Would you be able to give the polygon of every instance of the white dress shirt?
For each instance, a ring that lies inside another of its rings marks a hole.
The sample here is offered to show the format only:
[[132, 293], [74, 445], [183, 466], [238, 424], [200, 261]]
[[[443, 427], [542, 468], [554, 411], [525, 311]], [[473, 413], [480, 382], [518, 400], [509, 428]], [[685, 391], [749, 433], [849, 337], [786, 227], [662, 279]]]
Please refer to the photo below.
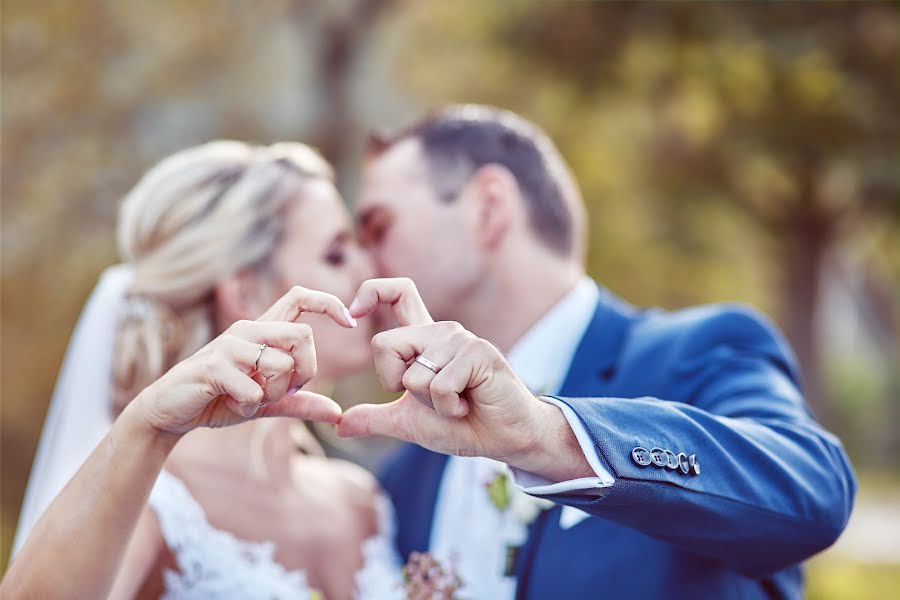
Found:
[[[551, 398], [541, 398], [560, 407], [577, 438], [588, 462], [597, 476], [553, 483], [534, 474], [511, 468], [502, 463], [480, 457], [449, 457], [440, 485], [430, 539], [430, 551], [441, 561], [453, 566], [464, 584], [459, 597], [476, 599], [487, 598], [499, 600], [515, 598], [515, 577], [505, 575], [508, 546], [519, 546], [527, 540], [528, 525], [510, 510], [500, 511], [490, 500], [486, 487], [501, 473], [508, 472], [512, 482], [527, 493], [546, 495], [565, 493], [600, 494], [613, 484], [613, 478], [605, 469], [583, 424], [569, 407]], [[599, 293], [595, 282], [585, 277], [526, 333], [507, 355], [507, 360], [529, 389], [538, 395], [559, 393], [579, 343], [596, 309]], [[559, 521], [563, 528], [571, 527], [588, 517], [587, 513], [571, 507], [564, 507]]]

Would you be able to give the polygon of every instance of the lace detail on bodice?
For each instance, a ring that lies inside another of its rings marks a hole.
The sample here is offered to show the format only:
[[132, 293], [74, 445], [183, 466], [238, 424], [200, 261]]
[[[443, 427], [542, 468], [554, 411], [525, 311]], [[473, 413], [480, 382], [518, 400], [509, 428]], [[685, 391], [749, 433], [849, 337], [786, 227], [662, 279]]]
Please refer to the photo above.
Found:
[[164, 574], [165, 592], [162, 597], [167, 600], [219, 598], [246, 598], [270, 600], [274, 598], [310, 598], [310, 593], [305, 574], [300, 571], [288, 571], [275, 560], [276, 545], [271, 542], [252, 542], [240, 539], [229, 532], [217, 529], [210, 525], [202, 508], [179, 479], [163, 470], [154, 486], [149, 502], [159, 521], [162, 535], [176, 562], [178, 571], [167, 569]]
[[[209, 524], [202, 508], [179, 479], [163, 470], [155, 484], [148, 503], [157, 515], [163, 538], [174, 557], [178, 570], [167, 569], [163, 574], [165, 591], [162, 598], [172, 600], [219, 598], [276, 599], [308, 599], [312, 597], [305, 572], [287, 570], [275, 560], [276, 546], [273, 542], [254, 542], [240, 539], [229, 532], [217, 529]], [[363, 543], [364, 564], [355, 577], [358, 600], [372, 599], [387, 600], [403, 598], [399, 559], [393, 544], [394, 519], [392, 507], [388, 499], [382, 496], [377, 499], [379, 532]]]

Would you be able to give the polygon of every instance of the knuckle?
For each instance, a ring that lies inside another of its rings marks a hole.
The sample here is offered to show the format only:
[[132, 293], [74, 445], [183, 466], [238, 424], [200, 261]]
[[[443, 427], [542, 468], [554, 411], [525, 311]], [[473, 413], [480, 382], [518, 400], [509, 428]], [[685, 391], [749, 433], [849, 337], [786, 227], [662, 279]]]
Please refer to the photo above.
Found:
[[412, 376], [409, 371], [406, 371], [401, 378], [401, 383], [405, 389], [409, 389], [414, 386], [414, 381]]
[[293, 370], [294, 366], [294, 360], [292, 356], [283, 352], [278, 352], [278, 356], [277, 360], [278, 362], [276, 367], [279, 372], [285, 372]]
[[257, 404], [261, 402], [264, 398], [264, 390], [257, 385], [250, 390], [248, 390], [247, 399], [247, 404]]
[[381, 332], [372, 337], [371, 344], [373, 352], [379, 353], [384, 352], [388, 345], [388, 341], [385, 332]]
[[402, 375], [401, 382], [404, 388], [409, 389], [415, 389], [417, 390], [425, 388], [423, 378], [415, 373], [410, 368]]
[[465, 331], [464, 327], [458, 322], [454, 321], [442, 321], [437, 324], [440, 330], [449, 335], [459, 333]]
[[495, 354], [496, 348], [491, 343], [486, 340], [479, 338], [473, 334], [465, 341], [465, 345], [468, 350], [480, 354]]
[[212, 350], [203, 357], [201, 361], [201, 367], [204, 371], [215, 375], [220, 373], [222, 371], [225, 364], [225, 358], [224, 353], [217, 349]]
[[432, 380], [429, 388], [433, 396], [444, 397], [452, 394], [453, 392], [448, 382], [436, 378]]
[[420, 374], [415, 372], [411, 369], [407, 369], [402, 378], [401, 377], [401, 382], [406, 389], [411, 390], [424, 390], [428, 389], [428, 383], [427, 375]]
[[216, 351], [219, 352], [221, 347], [226, 346], [230, 346], [235, 344], [239, 338], [229, 329], [224, 333], [220, 336], [220, 344], [216, 345], [218, 346]]
[[296, 329], [297, 339], [302, 342], [308, 342], [312, 340], [313, 336], [313, 331], [311, 326], [305, 323], [298, 323]]
[[199, 382], [201, 396], [207, 398], [212, 398], [219, 394], [218, 387], [213, 380], [205, 379]]
[[458, 331], [451, 334], [448, 338], [448, 343], [454, 347], [459, 348], [463, 350], [470, 351], [472, 350], [472, 341], [475, 336], [466, 330]]
[[317, 375], [317, 362], [313, 357], [312, 359], [299, 362], [293, 364], [293, 369], [299, 377], [304, 378], [311, 379]]
[[250, 324], [255, 322], [244, 319], [235, 322], [227, 330], [233, 333], [238, 332], [246, 332], [254, 326]]
[[377, 370], [376, 374], [379, 381], [383, 388], [388, 391], [398, 392], [404, 389], [401, 381], [397, 381], [392, 374], [385, 373], [379, 370]]
[[323, 296], [327, 303], [329, 303], [337, 307], [343, 308], [344, 304], [336, 295], [328, 293], [324, 293]]

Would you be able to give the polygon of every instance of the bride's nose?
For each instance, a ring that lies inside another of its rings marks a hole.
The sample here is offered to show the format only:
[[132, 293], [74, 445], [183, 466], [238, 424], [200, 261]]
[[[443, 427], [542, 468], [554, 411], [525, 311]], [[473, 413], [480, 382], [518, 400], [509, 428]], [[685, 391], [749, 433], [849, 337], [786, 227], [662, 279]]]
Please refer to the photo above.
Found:
[[356, 272], [359, 284], [369, 279], [375, 278], [377, 275], [373, 258], [369, 252], [361, 246], [357, 246], [357, 252], [355, 253], [357, 258], [356, 263]]

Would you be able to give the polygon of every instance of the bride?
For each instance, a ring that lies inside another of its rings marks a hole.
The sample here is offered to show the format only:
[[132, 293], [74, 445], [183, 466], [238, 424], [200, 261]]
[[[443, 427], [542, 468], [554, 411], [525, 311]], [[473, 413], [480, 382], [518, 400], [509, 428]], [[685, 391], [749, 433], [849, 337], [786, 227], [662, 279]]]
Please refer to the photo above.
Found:
[[[358, 466], [321, 456], [304, 425], [293, 418], [255, 419], [260, 416], [290, 416], [336, 423], [341, 411], [333, 401], [309, 391], [369, 364], [371, 331], [366, 319], [357, 322], [344, 305], [371, 274], [367, 258], [354, 241], [350, 218], [333, 183], [330, 167], [312, 149], [297, 143], [255, 148], [238, 142], [215, 142], [174, 154], [149, 171], [125, 199], [119, 216], [118, 239], [125, 262], [104, 272], [76, 328], [54, 396], [30, 480], [15, 543], [18, 554], [5, 583], [26, 583], [22, 590], [76, 591], [81, 596], [196, 598], [205, 597], [397, 597], [401, 591], [399, 560], [393, 550], [391, 509], [372, 476]], [[431, 320], [417, 296], [390, 279], [367, 283], [370, 308], [387, 298], [402, 323]], [[101, 439], [90, 459], [41, 520], [41, 515]], [[55, 556], [52, 541], [67, 534], [70, 545]], [[54, 558], [69, 564], [65, 569], [38, 569]], [[99, 555], [112, 558], [99, 575], [93, 570]], [[258, 322], [250, 321], [286, 292]], [[61, 582], [64, 573], [82, 574]], [[121, 413], [111, 432], [112, 415]]]

